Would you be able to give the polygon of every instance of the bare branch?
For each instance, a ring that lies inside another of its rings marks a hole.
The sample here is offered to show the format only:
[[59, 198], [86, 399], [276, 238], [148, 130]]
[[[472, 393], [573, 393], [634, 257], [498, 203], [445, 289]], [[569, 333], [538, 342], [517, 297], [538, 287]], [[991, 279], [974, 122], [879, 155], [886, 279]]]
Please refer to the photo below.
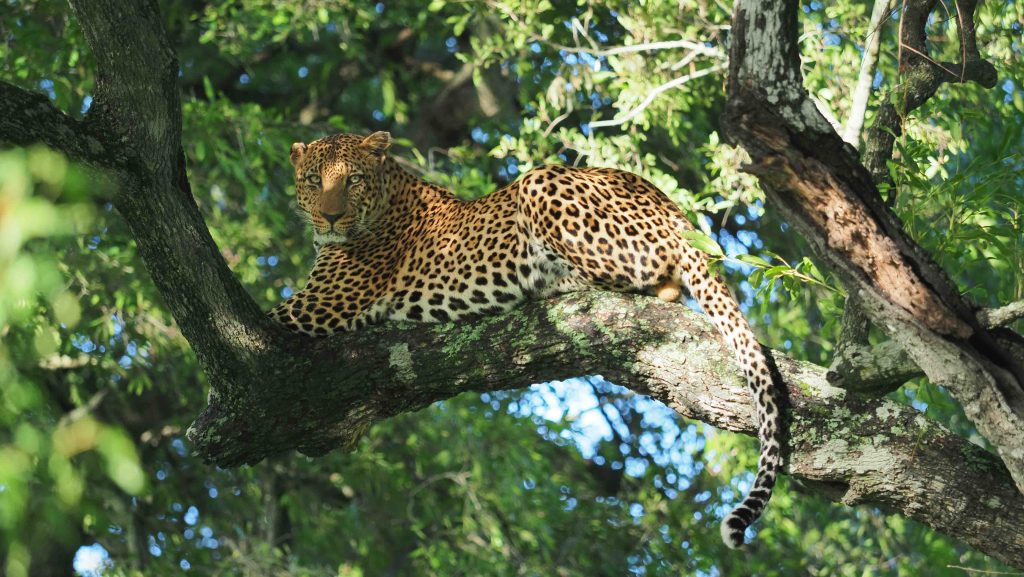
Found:
[[857, 83], [853, 93], [853, 99], [850, 113], [842, 133], [842, 139], [853, 146], [858, 147], [872, 85], [874, 80], [883, 28], [886, 20], [892, 8], [893, 0], [875, 0], [870, 19], [867, 36], [864, 45], [864, 51]]
[[988, 309], [983, 310], [978, 313], [979, 320], [988, 327], [992, 328], [1000, 326], [1005, 326], [1021, 318], [1024, 318], [1024, 300], [1020, 300], [998, 308]]
[[[848, 302], [844, 315], [843, 326], [833, 363], [829, 368], [828, 379], [831, 384], [862, 394], [881, 395], [896, 389], [910, 379], [923, 376], [923, 372], [904, 349], [897, 342], [890, 340], [871, 347], [866, 339], [866, 325], [858, 324], [866, 320], [862, 312], [850, 313], [859, 309], [859, 304]], [[1006, 325], [1024, 316], [1024, 299], [1002, 307], [979, 311], [978, 318], [985, 327], [991, 329]], [[856, 325], [865, 331], [855, 336], [848, 323]], [[860, 319], [847, 320], [853, 315]]]
[[722, 59], [726, 59], [726, 55], [720, 48], [711, 47], [699, 42], [683, 39], [678, 40], [664, 41], [627, 45], [603, 49], [592, 50], [563, 46], [556, 46], [560, 49], [568, 52], [587, 53], [597, 56], [605, 56], [630, 53], [676, 49], [685, 49], [695, 53]]
[[621, 125], [633, 119], [651, 104], [661, 94], [667, 91], [681, 86], [692, 80], [727, 69], [727, 64], [721, 63], [674, 79], [658, 86], [651, 90], [639, 104], [624, 114], [613, 119], [593, 121], [589, 125], [591, 129]]
[[[571, 53], [584, 53], [596, 56], [604, 56], [642, 52], [678, 49], [685, 49], [695, 53], [721, 59], [727, 58], [725, 52], [718, 47], [708, 46], [704, 43], [692, 40], [683, 39], [642, 43], [602, 49], [587, 35], [583, 36], [592, 43], [590, 47], [570, 46], [554, 43], [539, 34], [530, 34], [531, 39], [535, 41], [559, 50]], [[520, 25], [524, 24], [519, 16], [502, 4], [494, 2], [487, 2], [491, 8], [501, 10], [511, 20]]]
[[970, 574], [974, 573], [982, 575], [1020, 576], [1024, 576], [1024, 573], [1014, 572], [995, 571], [991, 570], [976, 569], [958, 565], [947, 565], [948, 568], [960, 569]]

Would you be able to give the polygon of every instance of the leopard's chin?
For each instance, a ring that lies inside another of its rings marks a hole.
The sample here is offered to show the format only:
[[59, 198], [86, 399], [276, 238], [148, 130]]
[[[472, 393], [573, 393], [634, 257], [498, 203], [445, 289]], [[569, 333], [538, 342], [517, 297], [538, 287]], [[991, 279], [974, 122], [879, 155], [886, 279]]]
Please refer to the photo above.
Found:
[[346, 235], [331, 231], [324, 233], [314, 232], [314, 244], [318, 249], [323, 246], [344, 244], [349, 239]]

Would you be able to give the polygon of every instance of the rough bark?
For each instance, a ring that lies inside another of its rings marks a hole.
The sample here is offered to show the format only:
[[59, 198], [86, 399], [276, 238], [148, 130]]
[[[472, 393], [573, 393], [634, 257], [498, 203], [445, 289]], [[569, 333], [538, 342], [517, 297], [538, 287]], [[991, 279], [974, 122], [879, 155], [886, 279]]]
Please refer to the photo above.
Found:
[[[386, 325], [329, 339], [312, 340], [283, 332], [264, 317], [227, 268], [202, 221], [184, 175], [174, 53], [168, 48], [153, 1], [71, 0], [100, 68], [94, 105], [85, 123], [74, 122], [33, 95], [9, 85], [0, 85], [0, 111], [22, 114], [11, 102], [34, 102], [35, 122], [67, 128], [60, 136], [50, 136], [22, 118], [0, 120], [0, 140], [20, 144], [40, 140], [78, 160], [109, 170], [123, 188], [113, 202], [129, 224], [151, 276], [204, 367], [211, 383], [210, 403], [189, 431], [196, 450], [209, 461], [227, 466], [256, 461], [292, 448], [316, 455], [340, 446], [351, 447], [372, 423], [464, 392], [516, 388], [534, 382], [595, 373], [666, 403], [680, 414], [735, 431], [753, 432], [752, 402], [731, 353], [705, 320], [683, 307], [636, 296], [582, 293], [530, 304], [508, 314], [459, 325]], [[870, 504], [905, 514], [1008, 563], [1024, 567], [1024, 500], [1002, 462], [912, 410], [887, 400], [856, 397], [826, 383], [825, 369], [775, 354], [775, 361], [788, 387], [791, 436], [787, 470], [827, 497], [849, 504]], [[961, 321], [947, 310], [937, 312], [930, 323], [956, 328]]]
[[984, 310], [979, 312], [979, 319], [989, 327], [994, 327], [1006, 325], [1024, 317], [1024, 300], [1020, 300], [997, 308]]
[[[678, 413], [729, 430], [751, 433], [755, 430], [749, 396], [729, 350], [702, 316], [679, 306], [641, 297], [593, 292], [535, 302], [506, 315], [484, 318], [472, 324], [425, 326], [383, 325], [337, 339], [312, 341], [308, 352], [321, 375], [254, 386], [255, 410], [236, 413], [212, 404], [189, 431], [199, 453], [224, 466], [254, 460], [294, 447], [314, 455], [357, 440], [371, 423], [465, 392], [519, 388], [528, 383], [593, 373], [663, 402]], [[848, 504], [870, 504], [898, 512], [942, 530], [1009, 564], [1024, 563], [1024, 532], [1015, 524], [1024, 520], [1024, 499], [999, 460], [907, 407], [885, 399], [865, 399], [828, 384], [824, 368], [775, 354], [775, 360], [788, 387], [791, 438], [788, 473], [814, 482], [813, 487], [827, 498]]]
[[[878, 61], [879, 51], [885, 23], [889, 14], [893, 0], [875, 0], [872, 10], [864, 45], [861, 65], [856, 86], [853, 91], [850, 113], [842, 130], [842, 139], [855, 148], [859, 148], [861, 135]], [[833, 385], [841, 386], [850, 381], [841, 378], [866, 361], [864, 353], [869, 352], [868, 339], [871, 325], [859, 301], [853, 296], [847, 298], [843, 313], [841, 334], [836, 346], [830, 373]], [[902, 374], [886, 371], [877, 376], [884, 376], [884, 383], [878, 383], [878, 379], [852, 380], [860, 383], [860, 391], [881, 393], [889, 387], [889, 378], [901, 378]], [[911, 361], [900, 365], [914, 365]]]
[[97, 127], [107, 146], [128, 158], [128, 168], [111, 163], [121, 188], [113, 203], [127, 222], [149, 273], [182, 331], [193, 347], [209, 377], [221, 383], [216, 396], [238, 382], [243, 387], [260, 352], [255, 346], [264, 332], [273, 331], [268, 322], [253, 323], [263, 316], [226, 265], [203, 222], [185, 174], [185, 161], [181, 146], [181, 110], [178, 86], [178, 60], [168, 41], [154, 1], [126, 2], [114, 0], [71, 0], [71, 6], [96, 59], [98, 68], [94, 100], [85, 124]]
[[[980, 432], [995, 445], [1020, 489], [1024, 490], [1024, 364], [1021, 348], [995, 336], [980, 324], [971, 307], [961, 299], [954, 283], [903, 230], [897, 218], [882, 201], [868, 171], [858, 161], [854, 150], [839, 137], [815, 108], [802, 84], [799, 65], [797, 3], [740, 1], [735, 4], [727, 107], [724, 119], [727, 137], [747, 149], [752, 161], [745, 169], [759, 177], [771, 202], [808, 241], [815, 255], [830, 266], [846, 287], [862, 303], [869, 319], [905, 350], [931, 381], [948, 387]], [[977, 80], [990, 84], [987, 76], [966, 71], [986, 69], [983, 63], [969, 60], [954, 69], [965, 71], [963, 76], [951, 78], [944, 69], [919, 72], [944, 81]], [[961, 2], [960, 11], [967, 21], [973, 16], [973, 7]], [[964, 40], [967, 54], [978, 54], [971, 38]], [[924, 18], [903, 23], [904, 28], [923, 26]]]
[[907, 352], [896, 341], [890, 340], [873, 346], [866, 342], [845, 342], [841, 350], [837, 346], [836, 355], [828, 373], [828, 378], [831, 384], [865, 395], [883, 395], [898, 388], [909, 380], [924, 375]]
[[[862, 394], [879, 395], [895, 390], [910, 379], [925, 375], [909, 354], [895, 340], [888, 340], [872, 346], [867, 339], [869, 324], [860, 304], [847, 299], [842, 328], [834, 357], [827, 376], [832, 385]], [[1009, 324], [1024, 316], [1024, 301], [1018, 301], [1002, 307], [978, 311], [978, 318], [987, 329], [995, 329]]]
[[43, 144], [62, 151], [69, 157], [79, 162], [93, 166], [106, 167], [127, 166], [127, 159], [120, 157], [103, 142], [101, 135], [94, 133], [94, 125], [76, 120], [58, 110], [44, 94], [26, 91], [0, 80], [0, 134], [6, 144], [24, 146], [35, 144]]

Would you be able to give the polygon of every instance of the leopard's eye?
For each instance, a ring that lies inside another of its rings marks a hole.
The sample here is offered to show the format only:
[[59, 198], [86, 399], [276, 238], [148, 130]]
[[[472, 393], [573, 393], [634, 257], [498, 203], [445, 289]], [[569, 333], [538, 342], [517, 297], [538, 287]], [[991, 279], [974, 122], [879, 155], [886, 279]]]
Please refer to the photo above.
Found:
[[307, 183], [318, 186], [321, 184], [321, 177], [316, 174], [310, 174], [305, 176], [305, 180]]
[[358, 184], [362, 182], [363, 178], [361, 174], [354, 174], [349, 176], [348, 180], [350, 185], [353, 185]]

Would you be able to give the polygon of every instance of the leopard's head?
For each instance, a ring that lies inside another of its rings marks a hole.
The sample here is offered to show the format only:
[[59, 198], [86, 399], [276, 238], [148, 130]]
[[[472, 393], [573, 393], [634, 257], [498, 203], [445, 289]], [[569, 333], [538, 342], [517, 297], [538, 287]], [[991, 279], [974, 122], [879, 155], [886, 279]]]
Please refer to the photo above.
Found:
[[380, 217], [387, 205], [383, 168], [386, 152], [392, 141], [388, 132], [376, 132], [366, 137], [350, 134], [339, 134], [325, 137], [308, 144], [293, 143], [290, 158], [295, 171], [296, 193], [300, 213], [312, 224], [315, 244], [319, 247], [328, 244], [343, 244], [354, 237], [372, 230], [373, 223]]

